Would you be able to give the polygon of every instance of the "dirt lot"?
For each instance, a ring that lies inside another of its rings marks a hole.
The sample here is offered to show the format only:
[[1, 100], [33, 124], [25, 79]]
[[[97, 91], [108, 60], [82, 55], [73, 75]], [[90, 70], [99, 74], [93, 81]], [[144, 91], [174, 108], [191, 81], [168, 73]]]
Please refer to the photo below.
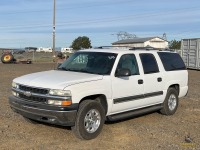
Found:
[[[11, 110], [8, 103], [8, 97], [11, 93], [11, 81], [16, 77], [29, 73], [53, 69], [53, 64], [48, 63], [34, 64], [29, 65], [25, 64], [0, 64], [0, 141], [0, 150], [15, 149], [30, 149], [34, 150], [57, 149], [111, 149], [157, 150], [165, 150], [200, 149], [200, 71], [190, 70], [189, 73], [189, 92], [187, 97], [181, 98], [178, 110], [175, 115], [169, 117], [154, 113], [131, 119], [119, 122], [105, 124], [102, 133], [96, 139], [88, 141], [83, 141], [76, 138], [70, 129], [57, 126], [53, 126], [45, 124], [32, 124], [24, 120], [24, 118]], [[185, 143], [185, 136], [190, 136], [192, 143]]]

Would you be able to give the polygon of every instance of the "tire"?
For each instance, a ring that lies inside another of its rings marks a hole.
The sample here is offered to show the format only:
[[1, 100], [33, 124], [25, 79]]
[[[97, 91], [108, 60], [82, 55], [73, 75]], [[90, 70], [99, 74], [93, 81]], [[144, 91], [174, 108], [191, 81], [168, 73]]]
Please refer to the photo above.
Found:
[[75, 122], [75, 126], [72, 127], [72, 129], [76, 137], [81, 138], [79, 139], [90, 140], [96, 138], [100, 133], [103, 127], [103, 126], [105, 119], [105, 113], [104, 109], [100, 103], [94, 100], [86, 100], [82, 102], [81, 101], [77, 115], [76, 121]]
[[32, 60], [31, 59], [27, 59], [27, 64], [32, 64]]
[[163, 105], [163, 107], [160, 111], [161, 114], [166, 115], [172, 115], [176, 112], [178, 105], [179, 102], [178, 97], [178, 93], [176, 89], [174, 88], [169, 88], [165, 99]]
[[3, 54], [1, 58], [2, 63], [11, 63], [12, 62], [14, 58], [12, 54], [10, 53], [6, 53], [8, 54]]

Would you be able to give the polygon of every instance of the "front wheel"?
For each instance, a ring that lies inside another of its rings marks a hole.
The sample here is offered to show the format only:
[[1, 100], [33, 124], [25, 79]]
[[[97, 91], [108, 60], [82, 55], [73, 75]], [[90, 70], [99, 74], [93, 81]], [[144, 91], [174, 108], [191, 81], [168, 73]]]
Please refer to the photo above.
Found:
[[78, 138], [88, 140], [93, 139], [99, 135], [103, 127], [103, 126], [105, 119], [105, 113], [104, 109], [100, 103], [94, 100], [88, 100], [84, 101], [80, 104], [76, 120], [75, 125], [72, 129], [74, 133]]
[[163, 104], [163, 108], [160, 110], [161, 114], [166, 115], [172, 115], [176, 112], [178, 105], [178, 93], [176, 89], [174, 88], [169, 88], [164, 102]]

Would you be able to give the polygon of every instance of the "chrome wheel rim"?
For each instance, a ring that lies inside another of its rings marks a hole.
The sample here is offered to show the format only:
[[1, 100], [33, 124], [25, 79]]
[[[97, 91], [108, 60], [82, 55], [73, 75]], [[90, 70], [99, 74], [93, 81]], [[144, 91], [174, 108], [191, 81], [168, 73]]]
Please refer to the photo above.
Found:
[[87, 132], [89, 133], [93, 133], [99, 128], [101, 120], [101, 117], [99, 111], [95, 109], [93, 109], [88, 112], [87, 113], [84, 120], [84, 126]]
[[170, 110], [173, 111], [176, 107], [177, 103], [176, 96], [173, 94], [171, 94], [168, 101], [168, 105]]

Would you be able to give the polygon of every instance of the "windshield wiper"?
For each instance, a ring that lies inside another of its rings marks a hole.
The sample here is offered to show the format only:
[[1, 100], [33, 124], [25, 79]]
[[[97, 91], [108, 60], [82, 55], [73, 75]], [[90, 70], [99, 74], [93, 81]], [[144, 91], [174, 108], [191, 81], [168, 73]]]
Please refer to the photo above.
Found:
[[85, 73], [93, 74], [104, 75], [101, 73], [93, 72], [86, 70], [83, 69], [79, 71]]
[[58, 68], [58, 70], [71, 71], [75, 72], [79, 72], [86, 73], [93, 74], [104, 75], [102, 73], [90, 72], [92, 71], [84, 70], [85, 69], [77, 70], [63, 67], [60, 68]]
[[82, 71], [74, 69], [68, 68], [61, 67], [63, 68], [60, 69], [67, 71], [80, 72]]
[[62, 67], [57, 69], [60, 70], [69, 71], [78, 72], [82, 72], [79, 70], [73, 69]]
[[87, 73], [93, 73], [87, 70], [82, 70], [84, 69], [80, 70], [80, 72]]
[[66, 68], [64, 67], [60, 67], [62, 68], [58, 68], [58, 70], [62, 70], [69, 71], [74, 71], [76, 70]]
[[57, 68], [57, 70], [63, 70], [67, 71], [69, 70], [63, 67], [59, 68], [61, 67]]

